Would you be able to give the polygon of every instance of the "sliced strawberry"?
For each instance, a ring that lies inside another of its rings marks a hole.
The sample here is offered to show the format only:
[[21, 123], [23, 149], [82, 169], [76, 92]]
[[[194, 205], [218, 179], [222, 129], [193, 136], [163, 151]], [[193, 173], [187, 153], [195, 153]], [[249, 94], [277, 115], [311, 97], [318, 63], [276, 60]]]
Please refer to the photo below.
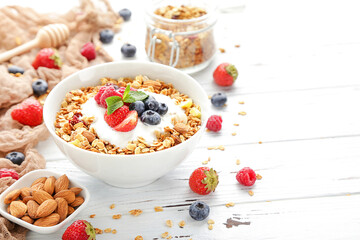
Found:
[[114, 127], [113, 128], [114, 130], [122, 132], [128, 132], [132, 130], [136, 127], [138, 120], [138, 116], [137, 111], [133, 110], [134, 111], [130, 111], [127, 116], [121, 123]]
[[121, 123], [127, 116], [129, 112], [129, 110], [128, 106], [124, 105], [113, 112], [112, 114], [108, 115], [107, 112], [105, 112], [104, 117], [105, 120], [110, 127], [114, 127]]
[[117, 96], [122, 97], [122, 94], [116, 91], [113, 87], [108, 87], [110, 88], [106, 89], [100, 98], [100, 106], [105, 107], [103, 108], [107, 108], [106, 98], [113, 96]]

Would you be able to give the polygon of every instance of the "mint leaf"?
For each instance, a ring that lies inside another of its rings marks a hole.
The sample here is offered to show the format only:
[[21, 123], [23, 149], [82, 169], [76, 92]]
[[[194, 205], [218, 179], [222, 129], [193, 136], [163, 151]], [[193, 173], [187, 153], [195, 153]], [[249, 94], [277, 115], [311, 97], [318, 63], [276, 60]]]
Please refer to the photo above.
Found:
[[139, 91], [131, 91], [127, 94], [126, 98], [124, 94], [123, 101], [127, 103], [132, 103], [136, 101], [141, 101], [147, 98], [148, 96], [145, 92]]
[[123, 106], [124, 104], [121, 97], [117, 96], [112, 96], [105, 99], [105, 100], [107, 104], [107, 114], [109, 115], [111, 114], [119, 108]]
[[123, 99], [125, 99], [128, 95], [130, 91], [130, 85], [129, 83], [126, 87], [125, 91], [124, 89]]

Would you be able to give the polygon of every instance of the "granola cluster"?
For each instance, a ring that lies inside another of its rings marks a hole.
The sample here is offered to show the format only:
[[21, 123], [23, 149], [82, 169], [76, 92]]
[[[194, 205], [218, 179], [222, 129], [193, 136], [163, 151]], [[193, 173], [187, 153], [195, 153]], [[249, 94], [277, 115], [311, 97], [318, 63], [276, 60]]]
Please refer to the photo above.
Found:
[[[56, 119], [54, 123], [55, 129], [55, 133], [64, 140], [80, 148], [91, 151], [100, 153], [125, 155], [149, 153], [158, 151], [172, 147], [185, 141], [195, 134], [200, 129], [201, 123], [200, 116], [191, 114], [193, 109], [200, 110], [200, 107], [192, 102], [188, 96], [181, 93], [171, 85], [158, 80], [151, 80], [145, 76], [140, 75], [133, 78], [121, 78], [117, 79], [105, 78], [100, 79], [102, 85], [96, 86], [84, 87], [80, 89], [70, 91], [66, 95], [61, 105], [60, 111], [56, 114]], [[119, 148], [109, 142], [99, 138], [94, 128], [90, 126], [94, 121], [94, 117], [82, 117], [81, 109], [81, 105], [85, 103], [90, 98], [95, 96], [101, 87], [107, 84], [112, 84], [120, 87], [124, 87], [128, 84], [134, 88], [168, 96], [174, 100], [175, 104], [179, 105], [191, 102], [191, 104], [187, 104], [184, 108], [187, 119], [177, 119], [175, 116], [172, 120], [174, 128], [166, 127], [163, 133], [159, 132], [155, 132], [157, 139], [152, 144], [148, 143], [140, 135], [137, 140], [129, 142], [125, 148]]]
[[[154, 13], [157, 15], [167, 19], [180, 20], [171, 23], [155, 19], [153, 27], [163, 30], [173, 32], [175, 35], [174, 39], [166, 33], [159, 32], [154, 34], [157, 39], [155, 43], [154, 54], [154, 61], [159, 63], [168, 65], [170, 61], [172, 48], [175, 40], [179, 46], [179, 59], [176, 68], [186, 68], [195, 66], [207, 61], [215, 54], [216, 50], [213, 32], [212, 28], [206, 29], [210, 26], [205, 22], [183, 22], [182, 20], [195, 19], [208, 14], [204, 9], [197, 7], [192, 7], [184, 6], [178, 7], [170, 6], [166, 6], [156, 9]], [[145, 47], [147, 52], [149, 47], [151, 38], [150, 36], [151, 28], [148, 26]], [[176, 58], [174, 53], [173, 62], [174, 62]], [[181, 35], [177, 35], [176, 33], [182, 33]]]

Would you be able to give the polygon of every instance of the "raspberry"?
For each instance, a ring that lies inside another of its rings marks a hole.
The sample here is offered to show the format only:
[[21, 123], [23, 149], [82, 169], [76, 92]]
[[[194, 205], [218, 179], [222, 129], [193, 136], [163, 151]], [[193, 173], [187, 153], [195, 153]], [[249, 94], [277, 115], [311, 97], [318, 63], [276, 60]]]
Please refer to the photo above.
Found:
[[212, 131], [217, 132], [221, 130], [222, 124], [222, 120], [221, 116], [216, 115], [212, 115], [208, 120], [208, 121], [206, 125], [207, 128]]
[[2, 168], [1, 170], [0, 168], [0, 178], [9, 177], [14, 178], [12, 179], [18, 180], [19, 178], [19, 176], [17, 172], [11, 169]]
[[80, 51], [82, 55], [86, 58], [87, 58], [88, 61], [92, 60], [96, 58], [96, 53], [95, 48], [93, 43], [89, 42], [87, 43], [82, 47]]
[[100, 98], [100, 106], [101, 106], [105, 108], [107, 108], [106, 98], [113, 96], [117, 96], [122, 97], [123, 95], [115, 90], [113, 87], [108, 87], [110, 88], [106, 89]]
[[100, 101], [101, 97], [106, 90], [112, 88], [113, 88], [113, 86], [105, 85], [107, 86], [102, 86], [99, 90], [99, 91], [95, 96], [94, 98], [98, 105], [99, 104], [100, 106]]
[[242, 169], [237, 173], [236, 178], [239, 183], [245, 186], [251, 186], [255, 183], [256, 179], [256, 173], [251, 168], [247, 167], [246, 167]]

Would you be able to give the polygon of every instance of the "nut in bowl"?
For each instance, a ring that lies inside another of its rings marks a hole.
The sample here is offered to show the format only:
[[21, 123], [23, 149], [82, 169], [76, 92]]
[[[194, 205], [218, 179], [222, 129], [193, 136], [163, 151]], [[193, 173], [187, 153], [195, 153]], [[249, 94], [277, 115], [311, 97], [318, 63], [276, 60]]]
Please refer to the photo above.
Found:
[[66, 175], [62, 175], [48, 170], [35, 170], [23, 176], [0, 195], [0, 214], [7, 219], [28, 229], [43, 234], [49, 234], [57, 231], [68, 223], [86, 206], [89, 201], [90, 197], [88, 190], [74, 181], [73, 179], [68, 179]]
[[[57, 145], [66, 156], [78, 167], [85, 172], [113, 186], [129, 188], [143, 186], [151, 183], [175, 168], [191, 153], [204, 131], [208, 114], [208, 99], [206, 93], [196, 81], [185, 73], [170, 67], [154, 63], [130, 61], [128, 62], [107, 63], [82, 70], [68, 77], [58, 84], [50, 93], [45, 103], [44, 110], [44, 121]], [[64, 99], [70, 91], [82, 92], [79, 106], [74, 106], [71, 100], [64, 103]], [[188, 122], [184, 124], [179, 124], [174, 117], [178, 115], [185, 116]], [[114, 113], [119, 110], [119, 116], [112, 118], [108, 110], [113, 106], [117, 106]], [[70, 123], [69, 129], [64, 131], [69, 136], [64, 136], [60, 126], [62, 121], [66, 124]], [[141, 99], [139, 105], [126, 99], [134, 99], [144, 94], [150, 95]], [[71, 122], [70, 116], [75, 116], [82, 122]], [[112, 84], [116, 84], [108, 92], [104, 88]], [[86, 131], [85, 138], [76, 134]], [[159, 133], [154, 140], [155, 131], [158, 127]], [[103, 96], [97, 96], [102, 88]], [[94, 114], [94, 119], [88, 121], [92, 114]], [[196, 117], [192, 116], [194, 112], [198, 113]], [[194, 107], [198, 111], [190, 111]]]

